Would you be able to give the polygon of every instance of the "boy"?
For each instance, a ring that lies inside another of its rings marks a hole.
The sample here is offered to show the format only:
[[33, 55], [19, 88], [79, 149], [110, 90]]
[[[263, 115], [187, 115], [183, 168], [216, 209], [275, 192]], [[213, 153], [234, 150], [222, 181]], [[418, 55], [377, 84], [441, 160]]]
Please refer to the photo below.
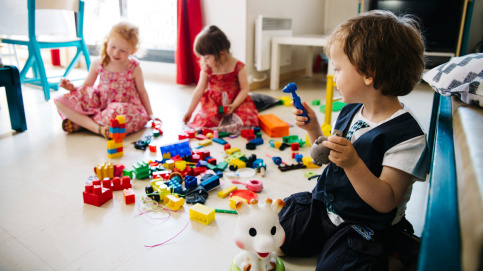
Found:
[[[415, 21], [408, 17], [398, 17], [388, 11], [371, 11], [357, 16], [338, 26], [330, 36], [325, 50], [335, 68], [334, 80], [346, 106], [341, 110], [334, 128], [343, 132], [343, 137], [331, 136], [322, 144], [330, 149], [329, 163], [320, 177], [312, 193], [306, 192], [295, 194], [286, 199], [286, 205], [278, 216], [287, 236], [280, 253], [290, 256], [307, 256], [318, 254], [317, 270], [388, 270], [388, 255], [392, 251], [397, 234], [403, 229], [412, 230], [411, 226], [404, 217], [405, 208], [409, 198], [414, 181], [425, 181], [427, 166], [425, 134], [411, 112], [398, 100], [398, 96], [408, 95], [419, 81], [424, 68], [424, 43]], [[310, 122], [306, 123], [307, 117], [297, 116], [303, 112], [294, 108], [296, 125], [307, 131], [311, 143], [323, 134], [314, 111], [304, 103]]]

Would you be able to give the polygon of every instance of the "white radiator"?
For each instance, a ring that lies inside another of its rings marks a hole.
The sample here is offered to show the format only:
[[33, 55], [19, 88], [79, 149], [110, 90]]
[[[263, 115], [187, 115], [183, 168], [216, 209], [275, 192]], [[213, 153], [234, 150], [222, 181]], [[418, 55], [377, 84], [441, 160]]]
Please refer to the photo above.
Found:
[[[255, 30], [255, 61], [254, 59], [255, 68], [259, 71], [264, 71], [270, 69], [271, 63], [271, 41], [272, 37], [285, 36], [292, 36], [292, 20], [287, 18], [276, 18], [259, 15], [256, 21]], [[281, 52], [280, 65], [283, 66], [291, 64], [291, 46], [281, 46]]]

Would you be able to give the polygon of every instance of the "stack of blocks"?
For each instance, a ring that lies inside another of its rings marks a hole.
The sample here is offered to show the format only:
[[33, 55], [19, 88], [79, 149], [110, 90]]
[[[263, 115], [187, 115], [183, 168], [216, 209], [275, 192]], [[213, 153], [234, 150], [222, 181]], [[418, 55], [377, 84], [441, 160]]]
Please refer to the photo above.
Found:
[[108, 157], [112, 159], [114, 158], [123, 157], [123, 138], [126, 137], [125, 121], [125, 117], [122, 115], [118, 115], [115, 119], [111, 119], [109, 125], [109, 133], [112, 139], [107, 142], [107, 147]]

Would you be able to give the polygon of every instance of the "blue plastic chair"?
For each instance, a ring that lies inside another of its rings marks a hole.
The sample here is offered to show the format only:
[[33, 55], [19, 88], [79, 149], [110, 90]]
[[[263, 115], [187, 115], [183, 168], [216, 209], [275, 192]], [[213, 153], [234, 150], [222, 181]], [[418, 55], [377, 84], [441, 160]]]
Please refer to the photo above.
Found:
[[[29, 83], [42, 86], [45, 100], [50, 100], [50, 88], [57, 90], [59, 81], [53, 82], [49, 82], [49, 78], [47, 77], [40, 51], [42, 49], [54, 49], [68, 47], [76, 47], [76, 53], [74, 57], [64, 73], [63, 77], [67, 76], [71, 70], [77, 63], [81, 54], [83, 54], [87, 65], [87, 69], [89, 69], [90, 63], [89, 52], [83, 36], [84, 4], [84, 0], [28, 0], [28, 40], [12, 39], [6, 38], [0, 40], [1, 43], [28, 46], [28, 58], [20, 73], [20, 79], [22, 83]], [[77, 35], [74, 39], [58, 41], [39, 41], [36, 36], [36, 24], [35, 26], [36, 9], [52, 9], [74, 11], [77, 16]], [[30, 68], [33, 68], [33, 78], [27, 78], [26, 75]]]
[[25, 116], [23, 100], [22, 96], [21, 87], [18, 69], [14, 66], [6, 66], [4, 67], [0, 67], [0, 87], [5, 87], [8, 107], [10, 116], [10, 120], [12, 129], [21, 132], [27, 130], [26, 118]]

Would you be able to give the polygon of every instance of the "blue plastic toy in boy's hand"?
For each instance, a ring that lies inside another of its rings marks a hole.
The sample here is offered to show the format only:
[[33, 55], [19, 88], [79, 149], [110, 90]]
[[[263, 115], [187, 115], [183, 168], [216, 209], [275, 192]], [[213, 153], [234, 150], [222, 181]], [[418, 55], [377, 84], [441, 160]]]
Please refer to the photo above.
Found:
[[[297, 87], [295, 83], [290, 83], [286, 85], [283, 90], [284, 93], [291, 93], [293, 98], [293, 105], [298, 109], [302, 110], [304, 112], [298, 116], [303, 116], [308, 118], [308, 116], [303, 106], [300, 98], [296, 93]], [[307, 123], [311, 120], [309, 119], [304, 123]]]

